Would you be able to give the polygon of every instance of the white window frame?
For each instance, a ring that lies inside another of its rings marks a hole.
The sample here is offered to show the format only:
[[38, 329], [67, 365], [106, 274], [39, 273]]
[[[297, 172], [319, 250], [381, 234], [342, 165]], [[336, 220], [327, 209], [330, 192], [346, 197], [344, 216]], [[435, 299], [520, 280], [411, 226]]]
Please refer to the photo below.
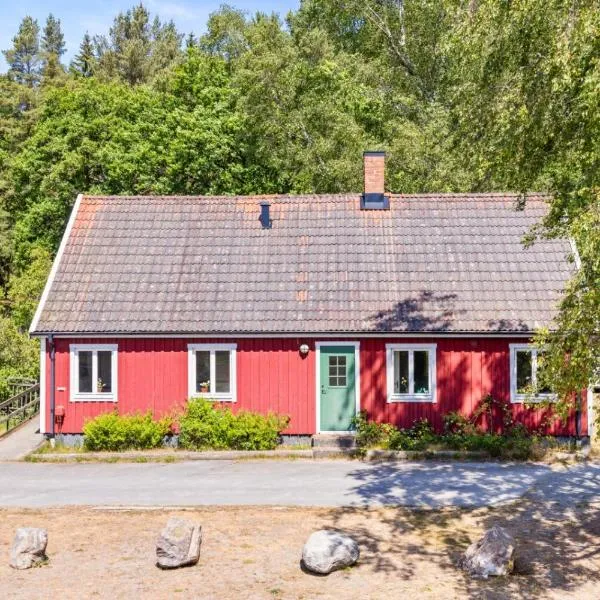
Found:
[[537, 360], [539, 349], [535, 346], [531, 344], [515, 343], [509, 345], [510, 349], [510, 399], [511, 403], [554, 401], [557, 399], [557, 395], [553, 393], [540, 393], [533, 395], [525, 394], [517, 392], [517, 363], [516, 356], [518, 351], [528, 351], [532, 353], [532, 387], [535, 389], [537, 385]]
[[[105, 402], [118, 402], [118, 344], [70, 344], [70, 402], [98, 401]], [[98, 378], [98, 366], [97, 351], [111, 351], [111, 372], [112, 370], [111, 392], [79, 392], [79, 366], [78, 355], [80, 351], [92, 351], [92, 383], [93, 387]]]
[[[437, 344], [386, 344], [386, 368], [387, 390], [387, 403], [412, 402], [437, 403], [437, 371], [436, 367], [437, 363]], [[414, 392], [414, 351], [427, 351], [429, 358], [429, 393], [425, 394], [419, 394]], [[400, 394], [394, 392], [394, 351], [409, 351], [409, 392]]]
[[[217, 343], [219, 344], [188, 344], [188, 398], [194, 398], [201, 397], [205, 399], [226, 402], [237, 402], [237, 363], [236, 359], [237, 349], [237, 344]], [[213, 391], [216, 383], [216, 370], [215, 351], [230, 351], [230, 392], [226, 393], [218, 393]], [[208, 393], [196, 392], [196, 351], [210, 351], [210, 381], [211, 391]]]

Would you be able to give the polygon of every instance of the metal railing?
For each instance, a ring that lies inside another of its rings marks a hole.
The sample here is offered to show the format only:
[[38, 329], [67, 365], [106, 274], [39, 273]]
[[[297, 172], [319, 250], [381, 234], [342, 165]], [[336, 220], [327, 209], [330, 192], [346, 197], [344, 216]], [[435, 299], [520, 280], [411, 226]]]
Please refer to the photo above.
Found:
[[0, 435], [13, 429], [22, 423], [38, 414], [40, 409], [40, 384], [32, 380], [21, 379], [8, 381], [8, 383], [16, 393], [0, 403]]

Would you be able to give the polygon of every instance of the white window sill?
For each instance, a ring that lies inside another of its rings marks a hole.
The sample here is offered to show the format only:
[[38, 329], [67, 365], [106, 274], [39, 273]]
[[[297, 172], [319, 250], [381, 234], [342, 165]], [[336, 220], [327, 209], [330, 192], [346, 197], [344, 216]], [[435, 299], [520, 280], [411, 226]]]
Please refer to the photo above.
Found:
[[421, 395], [393, 395], [387, 399], [387, 403], [412, 403], [416, 402], [423, 403], [435, 403], [434, 398], [430, 395], [425, 396]]
[[112, 393], [79, 393], [71, 396], [70, 401], [73, 402], [117, 402], [116, 396]]
[[228, 402], [235, 403], [236, 399], [230, 395], [224, 395], [205, 393], [198, 392], [192, 395], [191, 398], [198, 399], [202, 399], [210, 401], [219, 402]]
[[523, 394], [517, 394], [515, 397], [511, 398], [511, 403], [515, 404], [530, 403], [552, 402], [556, 402], [558, 398], [556, 394], [539, 394], [534, 396], [530, 396]]

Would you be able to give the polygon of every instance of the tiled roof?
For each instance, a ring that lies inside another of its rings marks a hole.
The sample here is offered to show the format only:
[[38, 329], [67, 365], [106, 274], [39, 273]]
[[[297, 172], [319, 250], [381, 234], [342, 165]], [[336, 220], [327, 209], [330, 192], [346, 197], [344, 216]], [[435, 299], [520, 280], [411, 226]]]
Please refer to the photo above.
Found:
[[270, 197], [273, 229], [263, 229], [258, 219], [262, 197], [83, 197], [55, 276], [34, 333], [217, 333], [434, 332], [500, 332], [529, 331], [552, 320], [562, 290], [574, 267], [567, 259], [570, 244], [563, 241], [541, 241], [525, 250], [521, 236], [547, 212], [543, 196], [530, 196], [524, 210], [517, 210], [514, 194], [392, 195], [389, 211], [360, 211], [358, 194]]

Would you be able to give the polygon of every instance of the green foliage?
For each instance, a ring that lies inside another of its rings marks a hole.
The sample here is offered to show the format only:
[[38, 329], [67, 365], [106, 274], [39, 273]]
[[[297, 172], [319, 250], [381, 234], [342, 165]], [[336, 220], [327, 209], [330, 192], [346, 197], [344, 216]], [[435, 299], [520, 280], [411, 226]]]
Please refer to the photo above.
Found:
[[409, 429], [399, 429], [388, 423], [377, 423], [369, 421], [366, 413], [361, 413], [355, 420], [357, 446], [363, 451], [370, 448], [378, 448], [407, 451], [423, 451], [441, 449], [464, 451], [483, 451], [491, 456], [509, 460], [519, 460], [538, 459], [542, 457], [549, 442], [529, 433], [523, 425], [513, 425], [502, 435], [482, 432], [467, 418], [455, 411], [444, 415], [444, 433], [440, 435], [434, 432], [429, 422], [425, 419], [416, 420]]
[[91, 36], [87, 31], [84, 35], [77, 54], [74, 58], [69, 68], [72, 74], [77, 77], [90, 77], [94, 74], [97, 64], [97, 60], [94, 52], [94, 48]]
[[425, 419], [419, 419], [413, 423], [412, 427], [408, 429], [393, 430], [390, 435], [388, 446], [390, 450], [422, 450], [426, 448], [436, 440], [436, 436], [429, 422]]
[[108, 36], [97, 36], [94, 41], [97, 64], [96, 74], [106, 79], [117, 79], [130, 85], [136, 85], [149, 82], [158, 76], [166, 69], [174, 65], [181, 55], [181, 43], [184, 36], [178, 33], [172, 21], [164, 24], [156, 17], [151, 23], [149, 11], [141, 3], [124, 13], [120, 13], [114, 20]]
[[172, 421], [169, 417], [158, 420], [154, 420], [151, 413], [131, 415], [121, 415], [114, 412], [100, 415], [86, 422], [83, 427], [84, 439], [84, 449], [91, 451], [121, 451], [131, 449], [148, 449], [160, 447], [163, 442], [163, 438], [170, 432]]
[[12, 48], [2, 51], [9, 66], [8, 75], [16, 82], [27, 86], [32, 87], [39, 83], [40, 75], [40, 57], [39, 34], [40, 32], [38, 22], [29, 16], [26, 16], [21, 23], [17, 34], [12, 41], [13, 44]]
[[[555, 410], [564, 418], [592, 377], [600, 356], [600, 194], [598, 162], [600, 155], [600, 14], [596, 0], [545, 0], [456, 2], [452, 1], [306, 0], [283, 21], [275, 15], [248, 15], [226, 5], [209, 17], [207, 32], [197, 41], [192, 35], [182, 50], [183, 35], [172, 24], [153, 19], [142, 3], [116, 17], [108, 33], [92, 38], [86, 34], [67, 76], [59, 63], [65, 46], [58, 18], [48, 16], [40, 44], [39, 25], [26, 16], [5, 55], [9, 67], [7, 76], [0, 76], [0, 297], [7, 293], [8, 282], [24, 277], [39, 247], [55, 251], [77, 193], [223, 194], [356, 191], [361, 189], [361, 152], [370, 147], [388, 151], [386, 182], [390, 190], [407, 193], [433, 191], [547, 190], [553, 197], [548, 216], [531, 231], [528, 242], [545, 235], [570, 237], [577, 243], [581, 265], [566, 290], [557, 319], [537, 339], [546, 352], [539, 378], [559, 393]], [[8, 309], [22, 328], [32, 311], [18, 300]], [[497, 412], [486, 405], [486, 416]], [[30, 294], [18, 296], [29, 303]]]
[[52, 263], [49, 251], [41, 247], [34, 247], [29, 256], [30, 261], [21, 273], [13, 275], [10, 280], [7, 294], [9, 305], [13, 307], [11, 312], [13, 322], [23, 331], [27, 330], [31, 322], [43, 290]]
[[179, 419], [180, 434], [179, 441], [182, 447], [196, 450], [209, 449], [264, 450], [274, 449], [278, 444], [280, 432], [287, 426], [289, 419], [275, 414], [263, 415], [251, 412], [241, 411], [235, 414], [228, 408], [217, 407], [211, 402], [201, 399], [190, 399], [184, 414]]
[[452, 411], [443, 415], [444, 432], [448, 434], [468, 435], [476, 433], [476, 428], [472, 421], [457, 411]]
[[42, 73], [45, 80], [53, 79], [63, 72], [63, 67], [60, 62], [61, 57], [65, 51], [64, 36], [62, 32], [60, 19], [56, 19], [51, 13], [47, 18], [45, 26], [43, 30], [41, 41], [41, 53], [43, 64]]
[[359, 448], [368, 448], [381, 446], [386, 448], [389, 443], [389, 438], [394, 428], [391, 424], [381, 423], [368, 420], [368, 412], [362, 411], [353, 418], [352, 424], [356, 431], [356, 443]]
[[37, 378], [39, 371], [39, 341], [30, 339], [26, 334], [21, 332], [9, 318], [0, 316], [0, 400], [8, 397], [10, 391], [5, 380], [10, 377], [26, 377]]
[[454, 96], [452, 112], [458, 125], [452, 134], [469, 168], [475, 173], [477, 189], [548, 190], [553, 196], [548, 216], [527, 236], [530, 243], [537, 236], [572, 237], [579, 251], [581, 266], [568, 287], [555, 322], [538, 336], [538, 344], [547, 351], [540, 378], [560, 395], [556, 410], [564, 417], [574, 405], [578, 392], [587, 387], [600, 358], [600, 266], [600, 185], [598, 165], [600, 154], [600, 64], [599, 60], [600, 16], [597, 2], [590, 0], [578, 2], [530, 0], [514, 3], [486, 0], [464, 5], [458, 12], [450, 45]]

